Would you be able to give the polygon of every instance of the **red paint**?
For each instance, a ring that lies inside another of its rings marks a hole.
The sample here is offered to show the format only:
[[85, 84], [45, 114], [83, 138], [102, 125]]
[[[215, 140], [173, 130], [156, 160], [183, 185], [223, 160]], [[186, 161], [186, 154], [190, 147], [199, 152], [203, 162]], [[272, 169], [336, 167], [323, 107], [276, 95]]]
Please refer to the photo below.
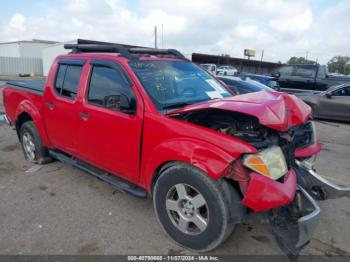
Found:
[[287, 131], [291, 126], [303, 124], [310, 116], [311, 108], [299, 99], [292, 95], [289, 95], [285, 93], [272, 91], [267, 91], [263, 92], [255, 92], [223, 99], [210, 101], [187, 106], [171, 114], [184, 113], [197, 110], [204, 110], [209, 108], [230, 111], [239, 112], [257, 117], [262, 125], [266, 126], [279, 131]]
[[240, 189], [243, 195], [246, 193], [250, 179], [250, 172], [247, 168], [243, 166], [242, 161], [241, 159], [237, 159], [237, 160], [231, 163], [227, 168], [225, 177], [232, 179], [238, 182], [239, 182]]
[[307, 147], [303, 148], [297, 148], [294, 153], [294, 154], [296, 158], [300, 158], [309, 157], [318, 153], [321, 149], [321, 143], [320, 145], [319, 141], [315, 141], [317, 142]]
[[[225, 176], [239, 182], [242, 191], [245, 195], [243, 202], [254, 210], [259, 211], [289, 203], [294, 195], [296, 182], [295, 174], [292, 169], [283, 184], [257, 174], [248, 175], [246, 169], [240, 165], [241, 170], [247, 173], [235, 174], [228, 174], [228, 166], [233, 163], [240, 163], [240, 155], [247, 153], [253, 153], [257, 151], [253, 146], [237, 138], [222, 134], [213, 130], [179, 120], [162, 114], [157, 111], [148, 95], [129, 66], [126, 58], [110, 55], [89, 53], [91, 54], [71, 54], [58, 57], [51, 68], [47, 79], [45, 91], [42, 96], [12, 88], [8, 86], [3, 89], [4, 103], [7, 115], [13, 124], [23, 111], [28, 113], [33, 119], [45, 146], [49, 148], [57, 148], [84, 160], [113, 174], [116, 174], [151, 192], [151, 183], [155, 173], [161, 166], [168, 162], [179, 161], [190, 164], [204, 171], [214, 180]], [[208, 108], [213, 108], [244, 113], [257, 117], [262, 125], [282, 132], [294, 125], [303, 124], [310, 116], [310, 108], [294, 96], [275, 92], [258, 92], [225, 99], [202, 103], [186, 107], [175, 113], [182, 113], [194, 110], [204, 110]], [[87, 89], [91, 67], [89, 61], [93, 58], [109, 60], [119, 63], [131, 80], [132, 84], [132, 90], [137, 100], [137, 112], [133, 116], [88, 104], [86, 100]], [[87, 59], [82, 72], [76, 99], [72, 101], [58, 96], [53, 88], [58, 62], [58, 60], [71, 58]], [[296, 155], [311, 154], [316, 151], [309, 149], [296, 150]], [[140, 59], [177, 60], [168, 58], [154, 58], [146, 57]], [[91, 117], [85, 120], [80, 117], [81, 111]], [[48, 108], [47, 103], [55, 104], [55, 109]]]
[[254, 211], [265, 211], [269, 209], [278, 207], [286, 205], [290, 203], [294, 198], [296, 190], [296, 184], [297, 180], [295, 172], [292, 168], [284, 179], [283, 183], [276, 181], [262, 175], [255, 173], [250, 174], [251, 179], [248, 186], [246, 193], [242, 203]]

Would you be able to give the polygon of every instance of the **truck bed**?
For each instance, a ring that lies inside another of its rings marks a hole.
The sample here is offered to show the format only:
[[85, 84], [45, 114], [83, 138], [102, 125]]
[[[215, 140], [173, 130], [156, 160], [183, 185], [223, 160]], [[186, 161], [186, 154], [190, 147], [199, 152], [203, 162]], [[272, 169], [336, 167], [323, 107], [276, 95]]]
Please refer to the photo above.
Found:
[[26, 80], [8, 81], [7, 84], [8, 85], [12, 87], [39, 94], [43, 94], [45, 86], [45, 79], [43, 80]]

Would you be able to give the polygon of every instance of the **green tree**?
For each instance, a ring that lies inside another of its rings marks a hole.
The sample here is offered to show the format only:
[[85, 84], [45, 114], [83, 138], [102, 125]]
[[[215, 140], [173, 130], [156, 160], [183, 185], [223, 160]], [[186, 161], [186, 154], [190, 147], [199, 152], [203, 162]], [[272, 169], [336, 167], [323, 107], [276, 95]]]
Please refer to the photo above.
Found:
[[346, 56], [334, 56], [327, 64], [329, 73], [337, 73], [349, 75], [350, 73], [350, 57]]
[[287, 64], [315, 64], [316, 62], [312, 60], [305, 59], [304, 57], [296, 57], [295, 56], [291, 57], [288, 61]]

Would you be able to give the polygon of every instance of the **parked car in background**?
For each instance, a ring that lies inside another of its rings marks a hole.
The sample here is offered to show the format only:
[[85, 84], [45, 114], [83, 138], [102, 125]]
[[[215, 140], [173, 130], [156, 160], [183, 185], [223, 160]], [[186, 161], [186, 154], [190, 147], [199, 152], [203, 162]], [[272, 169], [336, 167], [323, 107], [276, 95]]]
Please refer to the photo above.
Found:
[[229, 76], [219, 76], [218, 79], [225, 83], [227, 86], [229, 88], [237, 95], [249, 93], [264, 91], [274, 91], [273, 89], [261, 83], [251, 79], [248, 79], [244, 80], [239, 77]]
[[206, 70], [211, 73], [215, 75], [217, 74], [217, 68], [216, 64], [200, 64], [200, 66], [201, 66]]
[[275, 70], [271, 74], [271, 76], [276, 77], [281, 88], [285, 91], [293, 93], [296, 92], [301, 92], [307, 90], [314, 90], [323, 91], [327, 90], [330, 86], [338, 85], [344, 83], [350, 83], [350, 77], [346, 76], [339, 76], [329, 75], [326, 65], [312, 64], [296, 64], [294, 65], [285, 65]]
[[239, 71], [234, 67], [229, 65], [222, 65], [217, 68], [217, 75], [233, 75]]
[[239, 77], [244, 80], [251, 79], [261, 83], [277, 91], [281, 90], [278, 82], [278, 78], [270, 76], [257, 74], [241, 72], [237, 72], [235, 76]]
[[329, 90], [321, 92], [320, 91], [300, 93], [294, 94], [301, 99], [306, 103], [312, 108], [313, 116], [316, 118], [321, 118], [333, 120], [346, 121], [350, 122], [350, 84], [346, 85], [344, 84], [329, 88]]

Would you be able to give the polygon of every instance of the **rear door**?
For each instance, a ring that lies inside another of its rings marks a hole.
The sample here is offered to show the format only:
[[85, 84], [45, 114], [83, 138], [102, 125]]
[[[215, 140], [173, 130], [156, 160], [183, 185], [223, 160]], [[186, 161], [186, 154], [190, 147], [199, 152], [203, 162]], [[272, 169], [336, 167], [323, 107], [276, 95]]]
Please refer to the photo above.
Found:
[[85, 160], [111, 173], [116, 174], [132, 182], [138, 182], [138, 173], [140, 153], [140, 146], [142, 131], [142, 121], [143, 113], [140, 107], [134, 112], [123, 112], [115, 107], [106, 105], [107, 98], [119, 95], [124, 95], [136, 104], [140, 105], [143, 101], [136, 101], [136, 97], [132, 88], [131, 82], [120, 64], [113, 61], [105, 60], [90, 60], [90, 79], [86, 89], [80, 110], [78, 146], [80, 152]]
[[47, 134], [53, 146], [70, 154], [75, 155], [76, 153], [77, 144], [78, 104], [77, 96], [83, 64], [86, 62], [83, 60], [69, 60], [62, 60], [58, 62], [56, 73], [53, 84], [47, 90], [45, 94], [44, 115], [45, 113], [45, 123]]

